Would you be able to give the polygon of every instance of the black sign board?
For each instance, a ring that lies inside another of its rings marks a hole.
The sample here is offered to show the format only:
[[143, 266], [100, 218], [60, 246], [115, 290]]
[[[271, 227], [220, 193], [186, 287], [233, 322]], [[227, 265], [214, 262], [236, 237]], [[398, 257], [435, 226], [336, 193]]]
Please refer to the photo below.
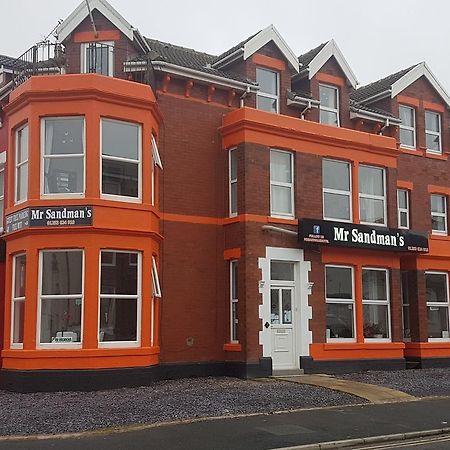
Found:
[[404, 252], [429, 252], [427, 235], [408, 230], [349, 223], [309, 219], [303, 219], [299, 221], [299, 241], [302, 246], [313, 245], [322, 245], [348, 247]]
[[86, 206], [81, 206], [44, 207], [33, 207], [27, 208], [6, 216], [6, 233], [9, 233], [30, 227], [59, 227], [82, 226], [88, 226], [93, 224], [93, 210], [92, 206]]

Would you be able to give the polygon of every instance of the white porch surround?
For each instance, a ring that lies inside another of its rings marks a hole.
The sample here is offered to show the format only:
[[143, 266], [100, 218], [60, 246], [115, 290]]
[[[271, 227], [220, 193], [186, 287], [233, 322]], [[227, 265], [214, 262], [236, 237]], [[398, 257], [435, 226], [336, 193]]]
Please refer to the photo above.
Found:
[[262, 322], [262, 331], [259, 332], [259, 342], [263, 347], [263, 357], [272, 357], [272, 350], [271, 327], [265, 328], [266, 322], [271, 323], [271, 287], [270, 264], [271, 260], [282, 261], [287, 261], [297, 263], [295, 266], [295, 288], [296, 296], [295, 303], [296, 309], [295, 313], [296, 317], [295, 343], [296, 361], [298, 361], [299, 356], [309, 356], [309, 347], [312, 342], [312, 333], [309, 327], [309, 321], [312, 317], [312, 308], [308, 303], [308, 297], [310, 292], [311, 286], [308, 280], [308, 273], [311, 269], [311, 263], [304, 260], [304, 254], [303, 250], [294, 248], [288, 248], [266, 247], [266, 254], [265, 258], [259, 258], [257, 266], [261, 269], [262, 275], [259, 287], [259, 291], [262, 296], [262, 303], [259, 307], [259, 317]]

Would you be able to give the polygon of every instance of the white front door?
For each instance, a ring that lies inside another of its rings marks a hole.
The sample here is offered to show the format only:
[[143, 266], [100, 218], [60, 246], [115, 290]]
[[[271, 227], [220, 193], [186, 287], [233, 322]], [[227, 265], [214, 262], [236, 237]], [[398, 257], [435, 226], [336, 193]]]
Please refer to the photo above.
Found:
[[270, 323], [272, 338], [272, 361], [274, 370], [285, 369], [292, 369], [297, 367], [296, 362], [295, 335], [295, 287], [271, 285], [271, 325]]

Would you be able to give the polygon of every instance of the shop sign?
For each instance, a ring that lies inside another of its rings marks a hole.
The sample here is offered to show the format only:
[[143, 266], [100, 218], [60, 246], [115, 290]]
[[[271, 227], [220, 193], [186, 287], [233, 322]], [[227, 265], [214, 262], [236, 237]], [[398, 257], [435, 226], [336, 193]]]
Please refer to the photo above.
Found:
[[6, 233], [14, 232], [25, 228], [34, 227], [50, 227], [85, 226], [93, 225], [93, 210], [92, 206], [86, 206], [81, 206], [42, 207], [33, 207], [27, 208], [6, 216]]
[[348, 223], [309, 219], [303, 219], [299, 221], [299, 241], [302, 246], [315, 244], [322, 245], [360, 248], [391, 251], [408, 252], [429, 252], [427, 235], [408, 230]]

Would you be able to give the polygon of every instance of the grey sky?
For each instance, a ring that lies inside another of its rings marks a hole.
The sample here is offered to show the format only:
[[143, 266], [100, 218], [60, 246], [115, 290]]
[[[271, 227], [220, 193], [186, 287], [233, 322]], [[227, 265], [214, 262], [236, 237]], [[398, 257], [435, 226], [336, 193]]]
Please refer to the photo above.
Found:
[[[283, 0], [276, 1], [258, 0], [225, 0], [220, 2], [208, 0], [110, 0], [111, 4], [133, 25], [146, 36], [214, 54], [219, 54], [272, 22], [296, 54], [301, 54], [331, 38], [335, 39], [361, 85], [365, 84], [421, 61], [426, 61], [446, 90], [450, 93], [450, 60], [448, 52], [450, 41], [450, 28], [447, 21], [450, 16], [450, 2], [443, 0], [379, 0], [372, 2], [361, 0]], [[17, 56], [50, 32], [60, 18], [65, 19], [81, 1], [77, 0], [13, 0], [2, 6], [2, 24], [0, 30], [0, 54]]]

